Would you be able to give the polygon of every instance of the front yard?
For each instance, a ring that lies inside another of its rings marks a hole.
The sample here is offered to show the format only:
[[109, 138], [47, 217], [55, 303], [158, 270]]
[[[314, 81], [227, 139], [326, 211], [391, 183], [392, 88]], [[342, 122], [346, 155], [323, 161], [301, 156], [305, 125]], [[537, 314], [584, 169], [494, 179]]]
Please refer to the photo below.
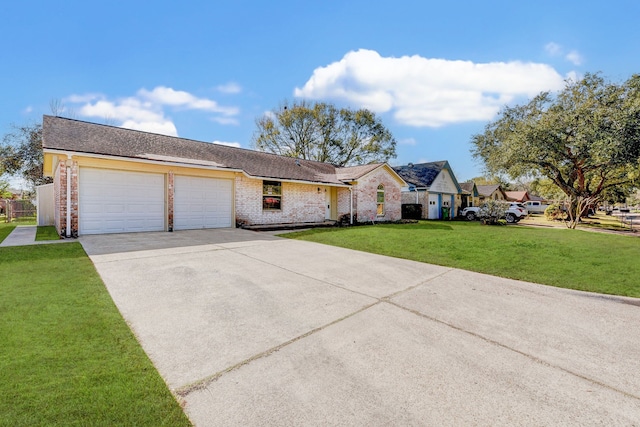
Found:
[[[38, 245], [0, 248], [0, 398], [0, 426], [103, 425], [190, 426], [187, 418], [122, 318], [90, 261], [79, 243], [65, 243], [57, 245]], [[6, 232], [7, 227], [0, 227], [0, 232]]]
[[282, 235], [282, 237], [294, 238], [423, 262], [560, 287], [614, 295], [640, 297], [640, 238], [566, 229], [549, 229], [518, 226], [483, 226], [476, 222], [457, 222], [422, 221], [416, 224], [362, 226], [336, 229], [318, 229]]

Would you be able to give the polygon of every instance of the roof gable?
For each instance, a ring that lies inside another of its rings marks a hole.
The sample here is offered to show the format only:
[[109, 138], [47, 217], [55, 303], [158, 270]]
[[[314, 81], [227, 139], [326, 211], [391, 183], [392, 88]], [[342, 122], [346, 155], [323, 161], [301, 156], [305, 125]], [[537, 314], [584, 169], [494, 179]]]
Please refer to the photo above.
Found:
[[455, 177], [449, 165], [448, 161], [436, 161], [438, 162], [433, 162], [417, 164], [410, 164], [393, 168], [403, 180], [412, 186], [420, 188], [425, 188], [429, 189], [443, 171], [446, 171], [453, 182], [458, 193], [460, 193], [462, 190]]
[[470, 181], [468, 182], [460, 183], [460, 188], [461, 186], [462, 191], [468, 193], [472, 195], [472, 197], [476, 197], [480, 194], [478, 194], [478, 190], [476, 185], [474, 181]]
[[402, 177], [398, 175], [396, 171], [386, 163], [376, 163], [367, 165], [347, 167], [337, 168], [338, 179], [345, 182], [355, 181], [364, 179], [368, 175], [381, 168], [386, 170], [388, 174], [398, 182], [402, 186], [406, 186], [407, 184]]
[[480, 196], [487, 197], [491, 196], [493, 194], [497, 191], [501, 193], [504, 198], [506, 199], [506, 195], [504, 191], [501, 186], [502, 185], [496, 184], [492, 184], [494, 185], [477, 185], [478, 192]]
[[518, 201], [520, 202], [524, 201], [531, 200], [531, 199], [527, 191], [506, 191], [505, 194], [506, 195], [508, 200]]

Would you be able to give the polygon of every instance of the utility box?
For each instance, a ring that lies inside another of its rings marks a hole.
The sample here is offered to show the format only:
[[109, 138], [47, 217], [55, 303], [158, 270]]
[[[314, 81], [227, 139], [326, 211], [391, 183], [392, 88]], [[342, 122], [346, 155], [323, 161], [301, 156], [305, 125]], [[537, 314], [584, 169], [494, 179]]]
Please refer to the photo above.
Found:
[[422, 204], [401, 204], [401, 215], [402, 219], [413, 219], [418, 220], [422, 218]]

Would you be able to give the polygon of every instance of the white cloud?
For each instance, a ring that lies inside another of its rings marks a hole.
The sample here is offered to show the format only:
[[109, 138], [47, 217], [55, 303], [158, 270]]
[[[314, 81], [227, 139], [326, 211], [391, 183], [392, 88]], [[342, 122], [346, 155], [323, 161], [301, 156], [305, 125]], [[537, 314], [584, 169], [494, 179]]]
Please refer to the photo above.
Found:
[[224, 125], [239, 125], [239, 121], [237, 119], [229, 117], [215, 117], [211, 119], [217, 123]]
[[220, 106], [216, 101], [197, 97], [187, 92], [177, 90], [163, 86], [159, 86], [151, 90], [141, 89], [133, 96], [111, 100], [100, 94], [87, 94], [79, 95], [75, 94], [65, 98], [65, 102], [73, 104], [80, 104], [77, 109], [78, 115], [83, 117], [100, 118], [122, 127], [174, 136], [178, 135], [177, 128], [171, 119], [166, 116], [167, 109], [198, 110], [212, 114], [212, 120], [222, 124], [237, 124], [237, 120], [233, 117], [239, 113], [239, 109], [235, 107]]
[[545, 51], [552, 56], [557, 56], [561, 54], [562, 52], [562, 47], [558, 44], [554, 42], [551, 42], [545, 45]]
[[238, 114], [238, 108], [232, 107], [224, 107], [220, 106], [215, 101], [203, 98], [198, 98], [188, 92], [175, 90], [164, 86], [159, 86], [150, 91], [143, 89], [138, 91], [139, 97], [161, 105], [166, 105], [184, 107], [188, 109], [203, 110], [230, 116]]
[[92, 117], [98, 117], [123, 122], [131, 120], [138, 122], [157, 122], [161, 123], [165, 121], [164, 115], [162, 111], [150, 104], [146, 104], [135, 98], [126, 98], [115, 102], [104, 100], [99, 100], [92, 103], [87, 103], [80, 107], [78, 111], [81, 116]]
[[554, 42], [551, 42], [545, 45], [545, 50], [549, 55], [553, 57], [562, 56], [566, 60], [574, 65], [578, 66], [583, 64], [583, 57], [579, 52], [575, 50], [565, 53], [564, 48], [560, 45]]
[[491, 120], [503, 105], [523, 96], [531, 97], [542, 91], [561, 89], [564, 85], [564, 78], [551, 67], [545, 64], [518, 62], [474, 63], [470, 61], [431, 59], [418, 56], [382, 57], [375, 51], [361, 50], [347, 53], [340, 61], [316, 69], [302, 88], [295, 88], [294, 96], [315, 99], [338, 99], [378, 112], [392, 112], [396, 120], [403, 124], [415, 126], [437, 127], [453, 123]]
[[582, 55], [578, 52], [574, 50], [570, 52], [565, 56], [565, 57], [568, 61], [577, 66], [582, 65], [583, 61]]
[[97, 99], [102, 99], [104, 95], [98, 94], [89, 93], [89, 94], [78, 95], [76, 94], [71, 95], [63, 99], [63, 103], [67, 102], [76, 104], [81, 103], [88, 103], [93, 101]]
[[239, 148], [241, 147], [241, 144], [237, 142], [228, 142], [220, 141], [214, 140], [216, 141], [212, 141], [212, 143], [222, 145]]
[[398, 139], [398, 143], [402, 145], [408, 145], [415, 146], [417, 143], [418, 142], [414, 139], [416, 138], [407, 138], [399, 140]]
[[234, 82], [229, 82], [229, 83], [222, 85], [217, 86], [216, 89], [220, 92], [228, 94], [236, 94], [241, 92], [242, 91], [242, 87], [238, 84]]
[[25, 114], [29, 114], [33, 111], [33, 107], [32, 106], [27, 106], [23, 111]]
[[138, 122], [131, 120], [127, 120], [119, 127], [136, 130], [171, 136], [178, 136], [177, 130], [173, 122], [168, 120], [162, 121]]

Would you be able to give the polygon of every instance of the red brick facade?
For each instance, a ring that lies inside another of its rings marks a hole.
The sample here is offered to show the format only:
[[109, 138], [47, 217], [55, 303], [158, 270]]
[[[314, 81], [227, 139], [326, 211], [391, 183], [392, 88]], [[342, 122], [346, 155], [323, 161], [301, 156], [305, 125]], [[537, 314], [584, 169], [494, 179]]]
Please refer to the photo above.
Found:
[[[357, 222], [384, 221], [393, 221], [401, 219], [401, 185], [385, 168], [380, 168], [360, 179], [354, 189], [354, 212], [357, 212]], [[384, 191], [384, 215], [377, 215], [377, 206], [378, 186], [382, 184]]]
[[[249, 178], [245, 176], [238, 176], [236, 180], [235, 195], [236, 222], [243, 224], [274, 224], [289, 223], [322, 222], [326, 217], [326, 192], [332, 189], [319, 184], [306, 184], [282, 182], [282, 210], [262, 210], [262, 188], [263, 180]], [[401, 184], [384, 168], [380, 168], [360, 179], [351, 189], [343, 187], [336, 188], [337, 194], [337, 218], [331, 218], [337, 220], [344, 216], [349, 216], [352, 202], [351, 190], [353, 193], [353, 207], [354, 221], [360, 222], [379, 221], [393, 221], [401, 219]], [[377, 215], [378, 185], [383, 185], [385, 197], [385, 204], [384, 215]]]
[[75, 160], [69, 168], [65, 162], [59, 162], [57, 169], [54, 175], [54, 201], [55, 205], [54, 220], [56, 229], [61, 236], [67, 236], [67, 175], [70, 171], [70, 189], [71, 187], [70, 198], [71, 202], [70, 207], [70, 236], [78, 236], [78, 166]]
[[173, 231], [174, 211], [174, 175], [173, 171], [169, 171], [167, 175], [167, 231]]

